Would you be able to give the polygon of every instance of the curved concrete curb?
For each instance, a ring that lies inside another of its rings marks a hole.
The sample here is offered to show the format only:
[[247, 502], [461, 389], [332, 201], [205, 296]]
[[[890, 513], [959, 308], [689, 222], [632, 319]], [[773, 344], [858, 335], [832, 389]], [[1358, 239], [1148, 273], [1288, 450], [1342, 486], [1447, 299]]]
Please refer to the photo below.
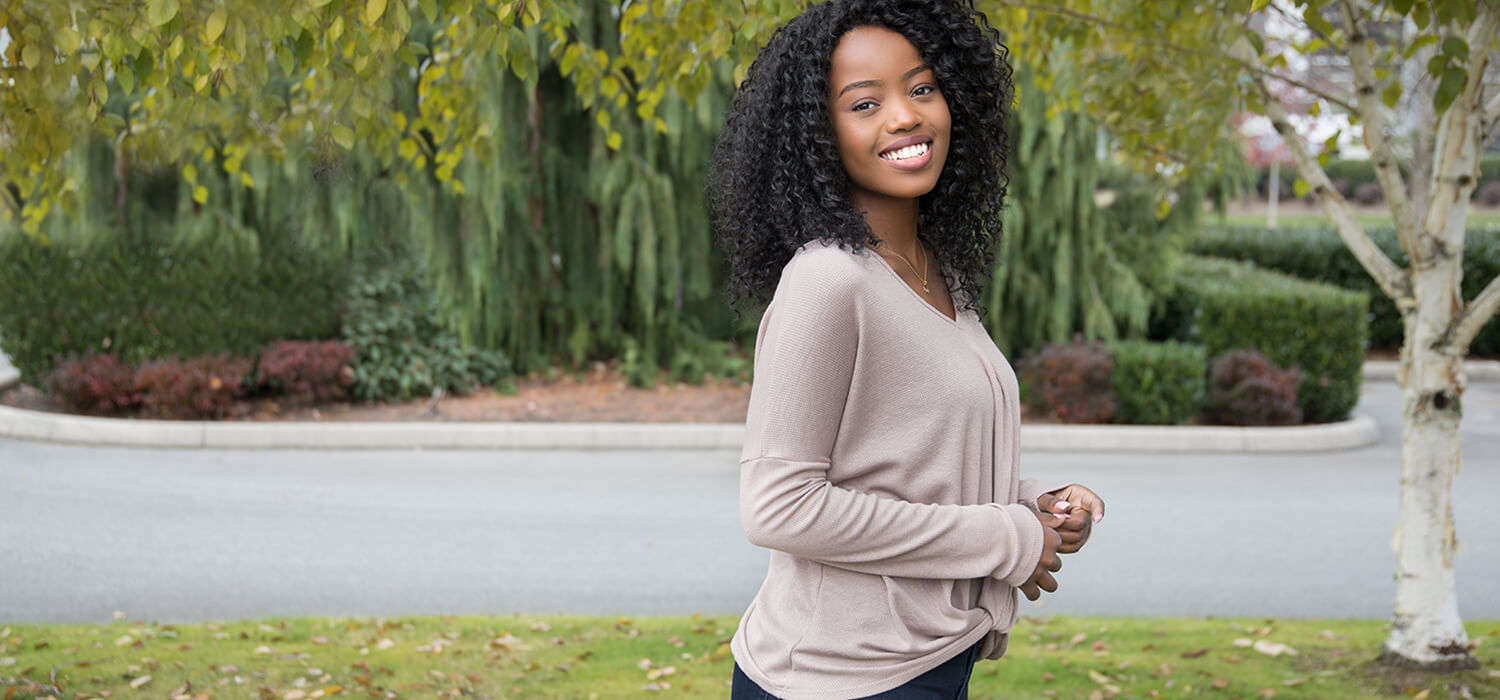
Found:
[[[1500, 381], [1500, 361], [1488, 360], [1467, 360], [1464, 364], [1464, 372], [1469, 382], [1495, 382]], [[1394, 381], [1400, 364], [1395, 361], [1366, 361], [1363, 366], [1363, 379], [1367, 381], [1372, 380], [1385, 380]]]
[[[98, 446], [252, 449], [741, 449], [745, 437], [742, 424], [394, 422], [366, 423], [340, 422], [276, 422], [246, 423], [112, 419], [45, 413], [0, 406], [0, 437], [37, 441]], [[1021, 432], [1022, 449], [1031, 451], [1088, 452], [1146, 452], [1269, 453], [1343, 450], [1374, 444], [1379, 438], [1373, 418], [1358, 416], [1342, 423], [1281, 428], [1026, 425]]]

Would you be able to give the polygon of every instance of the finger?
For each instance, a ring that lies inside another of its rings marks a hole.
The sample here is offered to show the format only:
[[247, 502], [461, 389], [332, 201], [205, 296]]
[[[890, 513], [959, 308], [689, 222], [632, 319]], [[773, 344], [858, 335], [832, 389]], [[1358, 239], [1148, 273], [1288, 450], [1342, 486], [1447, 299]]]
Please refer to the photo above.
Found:
[[1060, 557], [1054, 555], [1047, 563], [1047, 570], [1054, 573], [1060, 571], [1062, 567], [1062, 561]]
[[1075, 553], [1081, 549], [1082, 542], [1077, 542], [1075, 543], [1066, 543], [1060, 546], [1056, 551], [1060, 554], [1070, 554]]
[[1036, 504], [1038, 510], [1044, 513], [1050, 513], [1054, 511], [1055, 505], [1059, 500], [1057, 497], [1049, 493], [1043, 493], [1037, 499]]
[[1058, 587], [1056, 579], [1049, 573], [1044, 572], [1036, 579], [1037, 585], [1040, 589], [1049, 592], [1056, 592]]
[[1029, 583], [1031, 582], [1021, 585], [1020, 590], [1028, 600], [1035, 601], [1039, 599], [1040, 595], [1040, 591], [1035, 583]]
[[1061, 542], [1057, 551], [1061, 551], [1064, 546], [1076, 546], [1084, 539], [1082, 531], [1071, 530], [1059, 530]]

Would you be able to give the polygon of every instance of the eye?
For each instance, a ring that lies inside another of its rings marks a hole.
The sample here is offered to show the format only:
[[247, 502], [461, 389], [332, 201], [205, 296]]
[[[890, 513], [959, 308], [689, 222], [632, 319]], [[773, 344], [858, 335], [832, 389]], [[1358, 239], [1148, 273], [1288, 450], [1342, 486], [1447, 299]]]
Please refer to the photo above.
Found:
[[863, 100], [858, 102], [851, 107], [851, 111], [859, 112], [860, 111], [865, 111], [876, 106], [876, 102], [873, 100]]
[[917, 87], [913, 92], [913, 96], [925, 96], [936, 92], [936, 86], [925, 84]]

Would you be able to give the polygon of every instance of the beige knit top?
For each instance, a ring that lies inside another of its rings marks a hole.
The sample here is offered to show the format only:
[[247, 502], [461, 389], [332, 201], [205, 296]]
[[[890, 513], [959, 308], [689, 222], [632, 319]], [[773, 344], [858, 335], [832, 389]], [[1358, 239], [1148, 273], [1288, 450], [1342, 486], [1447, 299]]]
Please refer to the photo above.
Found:
[[731, 640], [732, 653], [745, 674], [766, 690], [787, 700], [834, 700], [882, 693], [920, 675], [983, 640], [982, 658], [999, 659], [1016, 616], [1017, 586], [1029, 578], [1041, 556], [1042, 527], [1027, 505], [1050, 488], [1018, 479], [1019, 392], [1014, 372], [972, 311], [960, 311], [955, 322], [924, 300], [877, 254], [851, 252], [816, 240], [801, 247], [786, 266], [759, 327], [740, 483], [741, 522], [750, 542], [771, 550], [768, 574]]

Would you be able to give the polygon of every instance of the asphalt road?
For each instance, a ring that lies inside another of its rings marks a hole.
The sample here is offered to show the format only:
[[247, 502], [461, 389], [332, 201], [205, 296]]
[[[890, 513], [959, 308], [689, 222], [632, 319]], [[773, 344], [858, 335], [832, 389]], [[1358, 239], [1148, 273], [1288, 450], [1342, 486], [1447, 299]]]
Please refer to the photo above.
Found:
[[[737, 614], [757, 591], [767, 555], [744, 541], [736, 515], [736, 452], [256, 452], [83, 448], [0, 440], [0, 622], [108, 620], [116, 610], [140, 620], [185, 621], [304, 615], [359, 616], [456, 613]], [[1140, 615], [1230, 615], [1381, 618], [1390, 615], [1393, 592], [1390, 535], [1396, 521], [1400, 424], [1394, 384], [1370, 383], [1359, 411], [1377, 418], [1384, 435], [1381, 445], [1350, 452], [1287, 456], [1033, 454], [1022, 456], [1027, 476], [1080, 481], [1096, 489], [1109, 503], [1108, 515], [1083, 552], [1066, 558], [1059, 592], [1022, 612]], [[1461, 549], [1456, 561], [1461, 613], [1468, 619], [1500, 618], [1500, 508], [1500, 383], [1474, 386], [1465, 397], [1464, 467], [1455, 484], [1455, 516]]]

